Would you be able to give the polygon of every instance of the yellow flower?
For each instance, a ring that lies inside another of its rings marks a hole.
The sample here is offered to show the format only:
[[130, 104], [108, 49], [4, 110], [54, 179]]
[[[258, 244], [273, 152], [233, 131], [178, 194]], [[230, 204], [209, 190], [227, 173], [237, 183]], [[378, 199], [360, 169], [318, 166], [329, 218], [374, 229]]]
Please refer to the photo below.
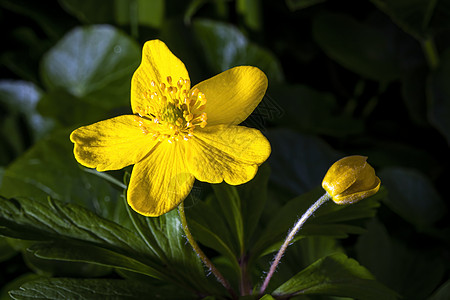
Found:
[[147, 216], [159, 216], [171, 210], [184, 200], [192, 188], [195, 179], [211, 183], [219, 183], [223, 181], [234, 186], [250, 181], [255, 175], [259, 166], [267, 159], [271, 151], [269, 142], [258, 130], [237, 125], [247, 118], [260, 102], [267, 88], [267, 76], [257, 68], [248, 66], [235, 67], [202, 82], [191, 88], [189, 76], [184, 64], [160, 40], [152, 40], [144, 43], [142, 61], [131, 81], [131, 107], [134, 115], [124, 115], [79, 128], [72, 132], [70, 138], [74, 145], [74, 155], [78, 162], [87, 167], [95, 168], [99, 171], [115, 170], [134, 164], [127, 193], [128, 204], [136, 211]]
[[373, 168], [366, 162], [367, 157], [361, 156], [348, 156], [334, 163], [327, 172], [322, 182], [322, 186], [332, 198], [333, 201], [338, 204], [350, 204], [368, 197], [376, 193], [380, 187], [380, 179], [376, 176]]

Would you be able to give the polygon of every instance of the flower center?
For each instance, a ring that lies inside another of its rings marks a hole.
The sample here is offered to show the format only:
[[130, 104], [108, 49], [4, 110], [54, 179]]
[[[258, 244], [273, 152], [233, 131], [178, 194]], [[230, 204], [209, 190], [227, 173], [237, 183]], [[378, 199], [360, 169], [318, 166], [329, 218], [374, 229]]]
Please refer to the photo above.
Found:
[[[157, 84], [152, 79], [150, 88], [146, 93], [144, 97], [149, 105], [144, 108], [139, 107], [137, 110], [138, 115], [135, 118], [144, 133], [151, 135], [152, 138], [161, 141], [167, 140], [170, 143], [181, 140], [188, 140], [193, 134], [195, 127], [199, 126], [203, 129], [207, 123], [207, 115], [204, 111], [206, 103], [206, 96], [196, 88], [190, 91], [190, 80], [181, 78], [174, 84], [172, 84], [172, 78], [168, 75], [166, 83]], [[157, 126], [145, 126], [141, 118], [150, 120]]]

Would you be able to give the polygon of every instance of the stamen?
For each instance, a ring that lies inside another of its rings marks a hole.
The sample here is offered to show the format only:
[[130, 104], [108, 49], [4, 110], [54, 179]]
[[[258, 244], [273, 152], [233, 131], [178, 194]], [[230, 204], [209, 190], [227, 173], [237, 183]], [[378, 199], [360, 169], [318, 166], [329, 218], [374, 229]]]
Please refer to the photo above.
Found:
[[[137, 107], [135, 121], [139, 122], [138, 127], [145, 134], [149, 134], [149, 138], [159, 141], [166, 141], [170, 143], [174, 143], [182, 140], [187, 141], [193, 136], [195, 128], [204, 128], [207, 124], [207, 115], [204, 111], [207, 102], [206, 95], [197, 88], [190, 90], [190, 79], [179, 78], [174, 85], [173, 80], [171, 76], [166, 76], [167, 82], [156, 82], [151, 79], [149, 88], [144, 94], [143, 98], [150, 104], [145, 107]], [[153, 125], [145, 126], [146, 119], [154, 124]]]

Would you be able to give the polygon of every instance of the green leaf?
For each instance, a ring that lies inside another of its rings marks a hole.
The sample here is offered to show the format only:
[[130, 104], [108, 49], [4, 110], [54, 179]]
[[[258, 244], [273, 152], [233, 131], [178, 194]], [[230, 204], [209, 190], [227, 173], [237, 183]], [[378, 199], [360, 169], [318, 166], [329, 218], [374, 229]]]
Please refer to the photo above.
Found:
[[94, 24], [111, 23], [115, 21], [120, 25], [136, 24], [158, 28], [161, 26], [164, 16], [165, 2], [161, 0], [145, 1], [147, 0], [131, 0], [133, 1], [116, 0], [111, 2], [107, 2], [100, 0], [61, 0], [61, 5], [70, 13], [78, 18], [81, 22], [85, 23]]
[[313, 25], [313, 32], [314, 38], [329, 57], [333, 59], [346, 68], [366, 78], [384, 82], [388, 82], [399, 78], [399, 71], [398, 60], [392, 46], [393, 42], [388, 34], [384, 31], [382, 26], [378, 27], [364, 23], [361, 23], [348, 16], [341, 14], [322, 13], [315, 18]]
[[139, 64], [140, 52], [138, 44], [113, 27], [106, 25], [94, 25], [96, 26], [78, 27], [69, 32], [51, 49], [44, 56], [41, 63], [41, 73], [43, 82], [49, 90], [64, 90], [81, 100], [96, 106], [108, 109], [129, 105], [130, 81], [133, 73]]
[[194, 206], [186, 207], [187, 221], [194, 238], [204, 245], [217, 251], [228, 258], [229, 262], [231, 262], [235, 275], [239, 274], [240, 267], [238, 261], [239, 250], [236, 245], [235, 238], [230, 231], [226, 221], [220, 213], [220, 207], [216, 200], [212, 197], [210, 197], [205, 201], [196, 200]]
[[1, 287], [0, 290], [0, 300], [10, 300], [12, 299], [9, 294], [8, 292], [15, 289], [19, 289], [20, 286], [25, 283], [34, 280], [40, 279], [43, 277], [34, 273], [26, 273], [22, 275], [13, 279], [6, 284]]
[[227, 185], [226, 183], [220, 183], [222, 184], [212, 185], [216, 198], [220, 206], [220, 210], [223, 214], [223, 217], [230, 229], [232, 237], [235, 237], [236, 243], [237, 248], [239, 252], [237, 253], [238, 257], [241, 257], [245, 251], [244, 246], [244, 229], [243, 218], [241, 210], [241, 200], [236, 187]]
[[[64, 245], [60, 244], [53, 250], [41, 245], [35, 249], [42, 257], [55, 258], [63, 260], [81, 261], [108, 265], [113, 264], [115, 259], [117, 267], [126, 268], [125, 264], [129, 262], [129, 267], [135, 271], [166, 280], [173, 280], [181, 284], [190, 281], [177, 279], [177, 272], [168, 265], [164, 265], [138, 234], [111, 221], [102, 218], [79, 206], [68, 204], [64, 204], [56, 200], [49, 199], [45, 201], [35, 201], [24, 198], [20, 199], [7, 199], [0, 196], [0, 235], [27, 240], [55, 241], [70, 240], [74, 249], [64, 254]], [[87, 246], [92, 246], [92, 253], [80, 249]], [[182, 263], [182, 257], [178, 256], [175, 262]], [[181, 269], [180, 273], [192, 271]], [[177, 254], [176, 249], [170, 250]], [[102, 259], [98, 258], [103, 255]]]
[[48, 196], [65, 202], [76, 203], [89, 208], [103, 216], [118, 219], [122, 217], [119, 213], [122, 208], [122, 203], [118, 201], [120, 193], [107, 182], [97, 176], [85, 172], [75, 160], [73, 156], [73, 146], [69, 139], [69, 131], [64, 130], [57, 132], [35, 144], [32, 148], [6, 168], [0, 188], [0, 194], [6, 197], [26, 197], [36, 200], [45, 200]]
[[45, 202], [26, 199], [10, 199], [0, 198], [0, 234], [11, 237], [39, 241], [58, 241], [52, 245], [44, 244], [39, 244], [29, 248], [40, 257], [68, 261], [87, 262], [130, 270], [175, 283], [190, 290], [214, 293], [220, 293], [224, 291], [214, 283], [208, 282], [199, 259], [192, 250], [185, 240], [179, 218], [175, 210], [158, 218], [145, 218], [135, 213], [135, 218], [139, 218], [143, 225], [147, 226], [145, 233], [140, 226], [137, 233], [108, 220], [104, 219], [81, 207], [70, 204], [64, 204], [56, 200], [49, 199]]
[[259, 167], [258, 172], [250, 182], [236, 187], [241, 201], [241, 208], [244, 226], [244, 238], [245, 248], [246, 252], [250, 248], [250, 244], [253, 238], [253, 235], [257, 228], [267, 201], [268, 188], [267, 187], [270, 175], [270, 167], [268, 163], [265, 163]]
[[154, 0], [150, 1], [144, 0], [115, 0], [115, 17], [118, 24], [121, 25], [132, 24], [136, 22], [140, 25], [147, 26], [155, 28], [160, 28], [163, 23], [165, 15], [165, 0]]
[[215, 291], [216, 286], [206, 279], [203, 266], [200, 260], [186, 240], [179, 216], [176, 210], [170, 212], [156, 218], [145, 217], [138, 214], [129, 207], [127, 207], [131, 219], [140, 237], [145, 243], [147, 247], [166, 269], [166, 274], [175, 277], [172, 279], [188, 288], [203, 291]]
[[10, 114], [21, 114], [25, 117], [29, 129], [32, 133], [33, 140], [35, 141], [40, 138], [51, 129], [52, 125], [51, 121], [42, 117], [36, 110], [37, 104], [41, 96], [41, 91], [37, 86], [30, 82], [23, 81], [1, 80], [0, 83], [0, 103], [5, 104], [8, 108]]
[[99, 247], [72, 242], [65, 241], [63, 242], [54, 242], [38, 243], [31, 246], [27, 250], [33, 253], [36, 257], [49, 260], [53, 260], [90, 263], [103, 266], [123, 269], [128, 271], [137, 272], [149, 276], [157, 278], [164, 278], [164, 276], [158, 271], [151, 267], [136, 260], [131, 257]]
[[268, 295], [264, 295], [260, 300], [275, 300], [275, 298], [274, 298], [270, 295], [266, 294]]
[[[111, 221], [104, 219], [81, 207], [70, 204], [64, 204], [56, 200], [49, 199], [45, 201], [35, 201], [23, 198], [19, 200], [0, 197], [0, 235], [27, 240], [37, 240], [47, 241], [68, 239], [72, 241], [102, 248], [127, 256], [132, 257], [140, 262], [161, 269], [165, 268], [158, 266], [159, 262], [149, 250], [144, 242], [133, 232]], [[85, 262], [97, 254], [74, 250], [76, 255], [73, 260], [82, 261], [79, 255], [85, 255]], [[155, 277], [164, 277], [161, 272], [153, 272]], [[61, 259], [68, 260], [61, 252], [57, 252]], [[107, 256], [102, 260], [111, 261]], [[143, 270], [142, 266], [138, 271]]]
[[378, 280], [396, 291], [403, 296], [404, 299], [426, 299], [429, 295], [442, 281], [445, 270], [446, 259], [441, 257], [433, 250], [428, 251], [424, 248], [418, 251], [410, 246], [400, 244], [399, 241], [390, 237], [387, 230], [384, 225], [375, 219], [369, 223], [368, 231], [359, 237], [356, 247], [358, 260], [371, 271]]
[[29, 282], [21, 286], [20, 289], [11, 291], [10, 294], [16, 300], [71, 299], [141, 299], [145, 299], [152, 295], [156, 298], [169, 299], [194, 299], [193, 296], [173, 288], [157, 287], [146, 284], [140, 282], [115, 279], [75, 279], [53, 278]]
[[437, 128], [446, 139], [450, 146], [450, 89], [448, 83], [448, 79], [450, 75], [450, 49], [447, 49], [442, 55], [441, 60], [441, 64], [434, 74], [432, 74], [429, 81], [428, 90], [429, 109], [428, 114], [430, 122]]
[[0, 196], [0, 234], [15, 238], [30, 240], [49, 240], [65, 238], [87, 243], [128, 255], [136, 254], [136, 258], [142, 258], [147, 254], [151, 254], [143, 241], [133, 232], [111, 221], [102, 218], [90, 211], [77, 205], [69, 204], [65, 204], [57, 200], [49, 199], [46, 201], [37, 201], [25, 198], [17, 199], [7, 199]]
[[194, 31], [200, 44], [204, 50], [204, 54], [209, 64], [214, 72], [218, 73], [239, 65], [250, 65], [258, 67], [268, 76], [270, 82], [278, 82], [283, 79], [283, 75], [280, 63], [272, 53], [252, 43], [234, 26], [220, 22], [208, 20], [196, 19], [193, 23]]
[[[32, 252], [27, 251], [23, 251], [22, 258], [27, 267], [37, 274], [48, 277], [63, 277], [86, 278], [102, 277], [110, 275], [112, 271], [111, 267], [94, 263], [81, 261], [68, 261], [53, 259], [49, 260], [35, 256]], [[21, 242], [29, 247], [34, 243], [30, 241], [22, 241]]]
[[60, 0], [59, 2], [62, 7], [68, 12], [73, 15], [79, 20], [84, 23], [94, 24], [96, 23], [98, 24], [109, 23], [113, 21], [114, 13], [114, 5], [108, 2], [92, 0]]
[[395, 293], [376, 281], [367, 269], [363, 267], [356, 261], [347, 257], [343, 254], [339, 253], [322, 258], [300, 272], [275, 290], [271, 295], [278, 296], [282, 296], [304, 294], [315, 294], [350, 297], [365, 300], [392, 299], [397, 298]]
[[261, 4], [260, 0], [238, 0], [236, 4], [236, 9], [239, 14], [242, 15], [245, 23], [250, 29], [255, 30], [260, 30], [262, 25]]
[[186, 212], [188, 216], [188, 223], [195, 238], [201, 243], [217, 251], [226, 257], [235, 273], [234, 276], [239, 276], [240, 272], [239, 261], [247, 259], [245, 256], [251, 247], [255, 238], [253, 235], [257, 229], [260, 219], [267, 197], [267, 185], [270, 172], [268, 164], [264, 164], [259, 167], [258, 172], [254, 179], [247, 183], [239, 186], [231, 186], [224, 183], [213, 185], [214, 197], [208, 197], [206, 201], [195, 199], [191, 205], [186, 205]]
[[442, 218], [446, 210], [445, 205], [439, 194], [429, 179], [419, 172], [411, 169], [407, 169], [399, 167], [390, 167], [380, 171], [379, 175], [383, 183], [387, 188], [389, 193], [385, 201], [389, 207], [403, 218], [420, 228], [426, 228]]
[[326, 1], [327, 0], [286, 0], [286, 3], [290, 10], [293, 11], [302, 9], [322, 3]]

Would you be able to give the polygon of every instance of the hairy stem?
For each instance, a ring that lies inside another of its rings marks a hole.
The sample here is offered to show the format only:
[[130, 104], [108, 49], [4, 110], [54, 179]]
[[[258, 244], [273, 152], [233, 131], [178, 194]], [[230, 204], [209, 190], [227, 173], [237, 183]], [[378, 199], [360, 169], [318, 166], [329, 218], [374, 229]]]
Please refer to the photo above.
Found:
[[183, 201], [178, 207], [178, 209], [183, 229], [185, 233], [187, 239], [194, 251], [202, 261], [207, 268], [212, 272], [217, 279], [227, 290], [234, 299], [238, 298], [237, 297], [234, 291], [231, 287], [229, 283], [223, 276], [201, 249], [193, 237], [188, 227], [187, 220], [185, 214]]
[[260, 289], [260, 295], [262, 295], [265, 291], [284, 253], [294, 237], [301, 228], [306, 221], [320, 206], [331, 198], [329, 194], [325, 193], [322, 197], [317, 200], [302, 216], [295, 224], [288, 234], [285, 240], [274, 259], [272, 263], [269, 271], [265, 279], [263, 284]]

